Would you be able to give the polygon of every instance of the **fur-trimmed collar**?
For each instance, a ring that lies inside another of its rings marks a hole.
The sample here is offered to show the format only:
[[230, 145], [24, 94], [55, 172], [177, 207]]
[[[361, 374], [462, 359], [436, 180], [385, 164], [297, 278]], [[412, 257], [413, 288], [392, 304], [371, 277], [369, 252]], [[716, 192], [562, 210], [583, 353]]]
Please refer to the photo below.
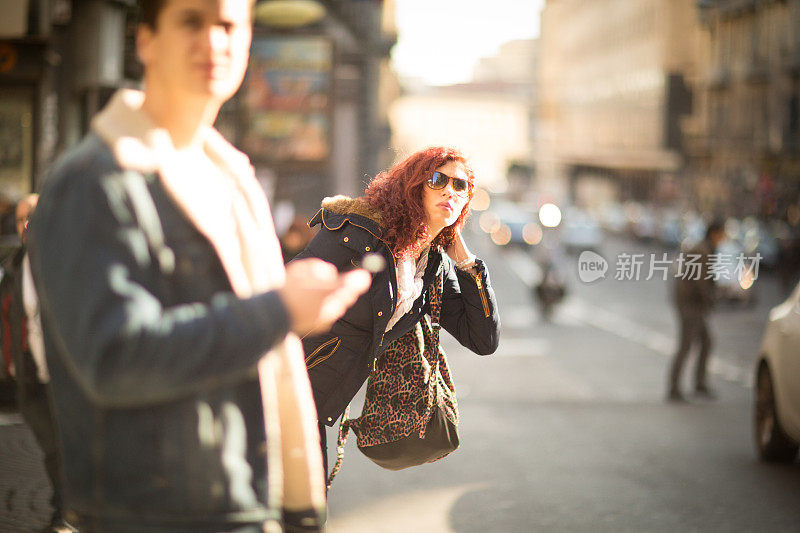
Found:
[[[108, 145], [121, 167], [144, 172], [163, 172], [171, 162], [175, 150], [169, 133], [163, 128], [158, 127], [142, 109], [144, 92], [128, 89], [121, 89], [115, 93], [107, 106], [92, 120], [91, 127]], [[214, 162], [224, 168], [231, 174], [239, 175], [253, 173], [248, 158], [234, 147], [212, 127], [204, 127], [202, 133], [203, 149]]]
[[382, 213], [378, 210], [369, 205], [363, 197], [356, 198], [354, 199], [344, 195], [339, 195], [322, 199], [321, 207], [329, 212], [342, 215], [353, 214], [359, 215], [369, 219], [382, 226]]

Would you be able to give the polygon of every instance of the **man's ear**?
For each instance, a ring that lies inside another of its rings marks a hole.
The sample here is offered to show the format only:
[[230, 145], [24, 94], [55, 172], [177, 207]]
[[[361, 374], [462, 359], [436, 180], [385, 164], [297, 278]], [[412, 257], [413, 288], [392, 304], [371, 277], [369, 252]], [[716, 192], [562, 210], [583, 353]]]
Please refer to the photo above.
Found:
[[152, 56], [152, 42], [154, 35], [153, 31], [147, 24], [139, 24], [136, 36], [136, 42], [137, 56], [142, 65], [147, 66]]

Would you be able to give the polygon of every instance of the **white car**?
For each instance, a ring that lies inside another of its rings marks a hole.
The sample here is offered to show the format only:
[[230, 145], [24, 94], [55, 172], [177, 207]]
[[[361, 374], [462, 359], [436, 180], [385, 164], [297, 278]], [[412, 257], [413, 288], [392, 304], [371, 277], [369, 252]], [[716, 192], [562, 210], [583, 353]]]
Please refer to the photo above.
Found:
[[785, 302], [773, 308], [770, 312], [756, 367], [755, 414], [755, 438], [759, 456], [763, 461], [792, 462], [797, 455], [800, 442], [800, 283]]
[[599, 251], [601, 247], [603, 239], [603, 233], [601, 227], [590, 214], [582, 210], [572, 208], [566, 212], [562, 226], [562, 232], [561, 239], [564, 246], [569, 250], [573, 252], [581, 252], [585, 250]]

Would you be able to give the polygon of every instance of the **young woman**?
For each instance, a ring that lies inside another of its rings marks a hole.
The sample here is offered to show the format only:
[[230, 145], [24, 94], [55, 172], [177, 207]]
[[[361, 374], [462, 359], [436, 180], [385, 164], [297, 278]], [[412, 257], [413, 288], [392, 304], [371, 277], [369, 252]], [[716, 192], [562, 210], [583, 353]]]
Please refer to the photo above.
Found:
[[317, 257], [333, 263], [340, 271], [360, 266], [363, 257], [370, 253], [380, 254], [386, 261], [386, 268], [374, 276], [369, 291], [324, 335], [306, 335], [303, 343], [319, 419], [323, 450], [326, 450], [325, 425], [333, 425], [367, 378], [374, 361], [387, 345], [414, 327], [427, 311], [429, 306], [427, 289], [435, 280], [440, 267], [445, 273], [440, 324], [466, 347], [480, 355], [492, 354], [498, 346], [499, 319], [495, 299], [485, 264], [470, 253], [461, 234], [473, 192], [474, 175], [463, 155], [451, 148], [433, 147], [416, 153], [374, 179], [367, 188], [363, 197], [353, 199], [340, 196], [325, 199], [309, 225], [320, 225], [321, 229], [298, 258]]

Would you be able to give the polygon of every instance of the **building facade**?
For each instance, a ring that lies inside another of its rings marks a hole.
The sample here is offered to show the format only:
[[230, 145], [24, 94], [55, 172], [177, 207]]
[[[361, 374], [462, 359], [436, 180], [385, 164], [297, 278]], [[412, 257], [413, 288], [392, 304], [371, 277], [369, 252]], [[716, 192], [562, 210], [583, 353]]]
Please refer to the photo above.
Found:
[[35, 190], [52, 162], [63, 150], [76, 142], [85, 130], [90, 118], [102, 105], [111, 93], [136, 75], [131, 56], [126, 53], [126, 44], [133, 23], [134, 1], [86, 0], [79, 2], [64, 0], [0, 0], [0, 8], [5, 18], [0, 24], [0, 147], [0, 194], [13, 201], [23, 194]]
[[[315, 212], [322, 197], [335, 192], [355, 194], [363, 184], [363, 175], [373, 175], [392, 162], [387, 106], [400, 90], [388, 65], [390, 50], [396, 40], [393, 0], [321, 0], [315, 3], [321, 16], [306, 24], [278, 27], [256, 21], [250, 67], [241, 91], [222, 108], [217, 125], [224, 135], [251, 156], [257, 172], [274, 203], [282, 202], [296, 213], [307, 215]], [[136, 0], [0, 0], [0, 127], [0, 216], [23, 194], [36, 190], [53, 161], [86, 133], [91, 118], [120, 86], [138, 87], [141, 73], [134, 48], [138, 6]], [[291, 23], [289, 12], [283, 9], [277, 17]]]
[[789, 213], [796, 212], [800, 193], [800, 0], [704, 0], [695, 3], [710, 52], [704, 62], [704, 75], [696, 80], [694, 93], [696, 110], [691, 121], [685, 125], [689, 167], [693, 182], [692, 192], [704, 208], [734, 216], [756, 216], [785, 219]]
[[500, 46], [495, 55], [480, 59], [474, 68], [472, 80], [467, 83], [435, 87], [420, 87], [410, 89], [393, 103], [390, 110], [392, 133], [392, 144], [397, 159], [401, 159], [420, 149], [434, 145], [452, 146], [462, 151], [469, 159], [476, 173], [479, 185], [495, 192], [508, 192], [519, 197], [524, 195], [529, 185], [528, 171], [517, 177], [510, 169], [527, 169], [530, 165], [532, 136], [535, 129], [534, 116], [535, 93], [537, 86], [537, 72], [538, 44], [536, 39], [521, 39], [507, 42]]
[[690, 80], [696, 77], [702, 42], [694, 2], [690, 0], [547, 0], [542, 13], [541, 30], [541, 63], [537, 134], [535, 142], [538, 188], [588, 208], [615, 200], [668, 201], [675, 196], [683, 167], [682, 122], [691, 112]]

